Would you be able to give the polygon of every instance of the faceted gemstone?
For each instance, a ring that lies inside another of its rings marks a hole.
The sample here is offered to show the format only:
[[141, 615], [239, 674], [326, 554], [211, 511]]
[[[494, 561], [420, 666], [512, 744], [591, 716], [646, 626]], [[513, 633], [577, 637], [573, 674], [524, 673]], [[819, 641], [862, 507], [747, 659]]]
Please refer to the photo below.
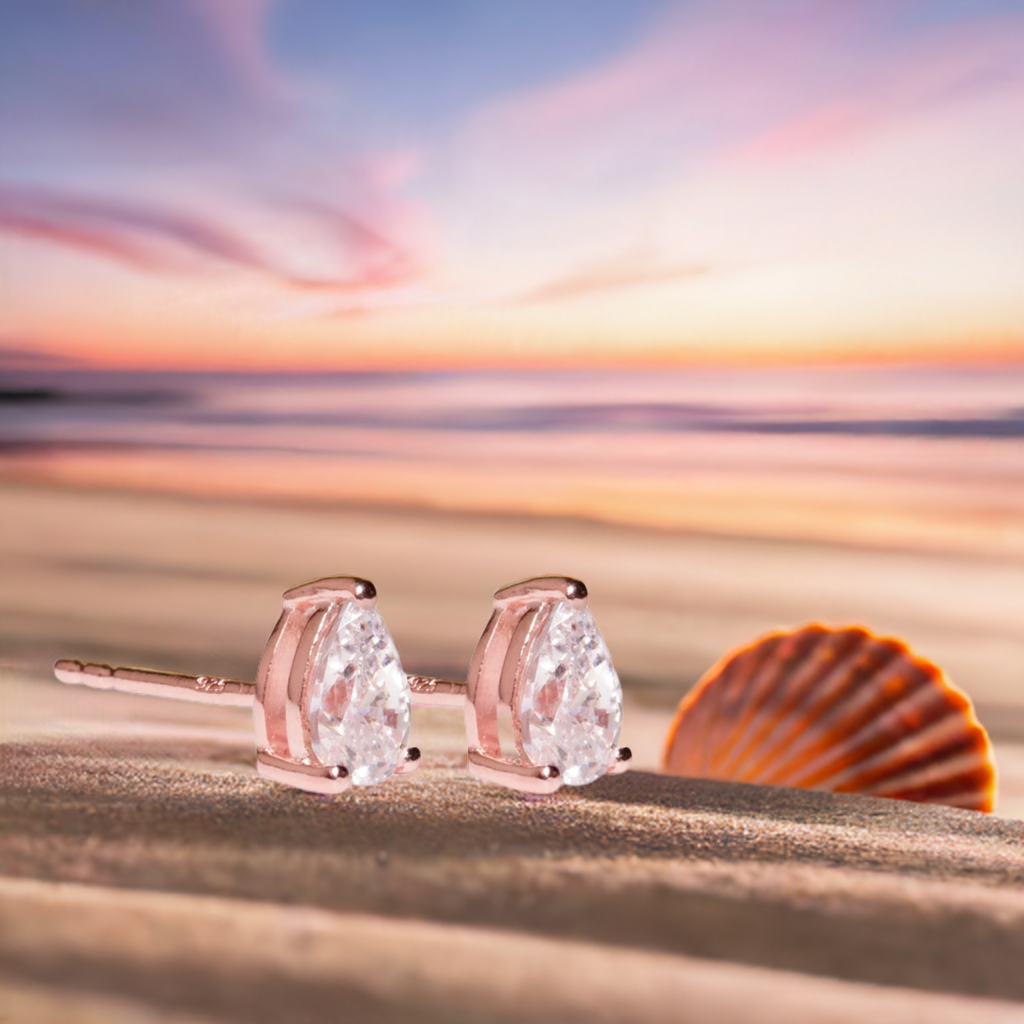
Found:
[[324, 638], [310, 677], [308, 721], [313, 751], [322, 764], [345, 766], [354, 785], [373, 785], [391, 776], [403, 761], [410, 725], [410, 691], [397, 651], [379, 612], [346, 601], [328, 636]]
[[616, 761], [622, 714], [621, 687], [606, 645], [592, 615], [585, 609], [577, 610], [565, 601], [554, 604], [543, 631], [536, 639], [520, 684], [520, 726], [524, 752], [535, 765], [556, 765], [567, 785], [582, 785], [598, 779]]

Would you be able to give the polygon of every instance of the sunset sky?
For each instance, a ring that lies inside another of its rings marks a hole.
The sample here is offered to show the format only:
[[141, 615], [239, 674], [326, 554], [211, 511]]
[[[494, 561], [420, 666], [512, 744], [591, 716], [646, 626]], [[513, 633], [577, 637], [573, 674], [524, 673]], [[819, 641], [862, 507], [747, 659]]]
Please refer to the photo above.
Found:
[[12, 360], [54, 357], [109, 365], [254, 368], [640, 365], [845, 359], [984, 360], [1024, 358], [1024, 2], [837, 0], [663, 3], [584, 0], [341, 2], [335, 0], [36, 0], [0, 5], [0, 355]]

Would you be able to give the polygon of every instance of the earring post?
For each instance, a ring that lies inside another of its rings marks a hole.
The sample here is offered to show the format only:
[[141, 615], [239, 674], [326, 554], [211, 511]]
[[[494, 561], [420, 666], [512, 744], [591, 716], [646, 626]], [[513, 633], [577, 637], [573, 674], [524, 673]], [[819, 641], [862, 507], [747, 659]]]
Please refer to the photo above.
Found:
[[253, 706], [256, 685], [251, 682], [201, 675], [192, 675], [126, 666], [116, 667], [101, 663], [82, 662], [74, 659], [60, 659], [54, 665], [54, 675], [63, 683], [144, 695], [151, 695], [194, 702], [231, 706]]
[[[255, 683], [212, 676], [187, 674], [125, 666], [114, 667], [103, 663], [82, 662], [74, 659], [61, 659], [54, 664], [54, 675], [63, 683], [144, 695], [151, 695], [194, 702], [228, 706], [252, 706], [255, 698]], [[466, 683], [417, 675], [408, 675], [413, 706], [460, 709], [465, 705]]]
[[465, 708], [467, 683], [463, 682], [416, 675], [407, 675], [411, 693], [413, 706], [459, 709]]

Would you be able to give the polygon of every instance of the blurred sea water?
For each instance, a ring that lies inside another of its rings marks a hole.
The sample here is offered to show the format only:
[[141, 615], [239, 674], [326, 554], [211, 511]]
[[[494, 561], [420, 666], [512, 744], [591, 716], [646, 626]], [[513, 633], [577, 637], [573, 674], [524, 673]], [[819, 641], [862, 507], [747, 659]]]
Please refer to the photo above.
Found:
[[24, 369], [0, 372], [0, 475], [191, 493], [580, 517], [657, 528], [1024, 555], [1024, 368], [827, 367], [810, 369], [296, 374], [276, 375]]

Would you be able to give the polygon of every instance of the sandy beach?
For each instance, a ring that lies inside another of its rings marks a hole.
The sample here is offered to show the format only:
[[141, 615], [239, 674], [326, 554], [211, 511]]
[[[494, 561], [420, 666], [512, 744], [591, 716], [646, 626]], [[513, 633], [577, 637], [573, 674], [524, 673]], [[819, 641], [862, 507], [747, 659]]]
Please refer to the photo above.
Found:
[[[1019, 965], [1024, 954], [1024, 827], [1012, 817], [1024, 817], [1024, 706], [1017, 682], [1024, 646], [1024, 565], [1007, 559], [654, 531], [574, 520], [244, 501], [7, 483], [0, 490], [0, 740], [0, 1008], [17, 1021], [314, 1021], [344, 1002], [348, 1019], [667, 1021], [1006, 1021], [1022, 1019]], [[409, 670], [461, 674], [488, 615], [492, 590], [517, 576], [553, 570], [581, 575], [626, 685], [625, 741], [636, 751], [636, 772], [551, 798], [524, 799], [467, 776], [460, 714], [417, 709], [412, 740], [424, 749], [425, 766], [408, 780], [331, 799], [299, 794], [255, 777], [249, 712], [63, 687], [49, 670], [59, 654], [250, 678], [286, 586], [328, 572], [357, 572], [376, 580], [382, 609]], [[671, 708], [720, 652], [767, 629], [814, 619], [864, 622], [912, 641], [973, 694], [995, 736], [1001, 772], [998, 817], [873, 799], [673, 779], [654, 774]]]
[[431, 752], [416, 774], [380, 787], [322, 799], [257, 778], [246, 712], [73, 689], [9, 672], [1, 690], [7, 731], [0, 770], [0, 1007], [17, 1021], [315, 1021], [344, 1004], [347, 1020], [512, 1021], [851, 1021], [1009, 1021], [1023, 1018], [1024, 825], [977, 813], [876, 799], [669, 778], [640, 771], [547, 798], [527, 798], [479, 783], [465, 772], [459, 724], [445, 711], [418, 716], [416, 740]]

